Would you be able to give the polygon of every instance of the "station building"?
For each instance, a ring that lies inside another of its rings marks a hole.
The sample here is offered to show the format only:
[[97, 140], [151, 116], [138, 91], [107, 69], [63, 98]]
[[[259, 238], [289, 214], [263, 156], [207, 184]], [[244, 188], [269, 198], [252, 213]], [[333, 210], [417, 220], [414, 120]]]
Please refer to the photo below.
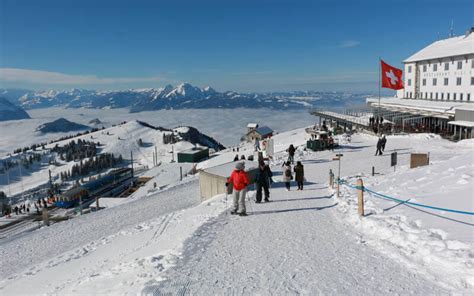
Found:
[[375, 115], [379, 114], [392, 122], [400, 130], [411, 132], [434, 132], [455, 140], [474, 137], [474, 28], [470, 28], [464, 35], [436, 41], [404, 60], [404, 89], [397, 91], [396, 98], [370, 98], [366, 100]]
[[405, 88], [397, 94], [402, 98], [438, 101], [467, 102], [473, 102], [474, 78], [474, 28], [470, 28], [465, 35], [459, 36], [437, 41], [424, 48], [411, 56], [404, 61], [404, 74], [405, 72], [404, 84]]

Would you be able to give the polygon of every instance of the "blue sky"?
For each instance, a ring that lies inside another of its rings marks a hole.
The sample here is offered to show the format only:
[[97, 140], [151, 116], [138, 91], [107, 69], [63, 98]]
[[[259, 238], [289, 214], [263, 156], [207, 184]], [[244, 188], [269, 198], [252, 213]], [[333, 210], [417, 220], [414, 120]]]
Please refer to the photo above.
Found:
[[199, 86], [209, 85], [219, 90], [256, 91], [301, 90], [344, 90], [377, 91], [378, 56], [395, 66], [401, 67], [402, 60], [439, 38], [447, 37], [452, 19], [456, 35], [463, 34], [473, 23], [473, 1], [450, 0], [400, 1], [244, 1], [166, 1], [116, 0], [112, 1], [20, 0], [0, 0], [0, 87], [17, 87], [37, 89], [55, 88], [59, 89], [70, 88], [113, 89], [154, 87], [186, 81]]

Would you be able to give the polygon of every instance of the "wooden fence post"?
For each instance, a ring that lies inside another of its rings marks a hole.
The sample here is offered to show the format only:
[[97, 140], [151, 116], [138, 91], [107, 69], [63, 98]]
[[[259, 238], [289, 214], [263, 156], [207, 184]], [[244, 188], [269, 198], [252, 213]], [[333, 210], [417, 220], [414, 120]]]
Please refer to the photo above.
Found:
[[358, 210], [359, 216], [363, 217], [364, 215], [364, 194], [363, 183], [362, 179], [359, 178], [357, 181], [358, 193]]
[[329, 175], [329, 184], [330, 188], [334, 188], [334, 176], [331, 169], [330, 168]]
[[49, 226], [49, 220], [48, 211], [47, 207], [43, 207], [42, 212], [42, 217], [44, 225]]
[[96, 200], [96, 211], [99, 211], [99, 198], [97, 195]]
[[337, 196], [339, 199], [340, 195], [340, 180], [338, 176], [337, 181]]

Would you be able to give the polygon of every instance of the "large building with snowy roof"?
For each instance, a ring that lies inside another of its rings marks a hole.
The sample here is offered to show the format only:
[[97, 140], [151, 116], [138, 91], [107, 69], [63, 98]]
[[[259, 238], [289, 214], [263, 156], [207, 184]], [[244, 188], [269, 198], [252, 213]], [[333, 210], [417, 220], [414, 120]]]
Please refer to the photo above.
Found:
[[392, 123], [392, 131], [413, 132], [433, 132], [454, 139], [474, 138], [474, 28], [470, 28], [464, 35], [437, 41], [431, 44], [404, 60], [404, 89], [397, 91], [397, 96], [393, 98], [368, 98], [367, 103], [373, 110], [373, 116], [381, 116]]
[[459, 36], [437, 41], [422, 49], [408, 58], [404, 62], [405, 84], [405, 89], [396, 94], [402, 98], [437, 101], [470, 102], [474, 102], [474, 28], [470, 28], [465, 35]]

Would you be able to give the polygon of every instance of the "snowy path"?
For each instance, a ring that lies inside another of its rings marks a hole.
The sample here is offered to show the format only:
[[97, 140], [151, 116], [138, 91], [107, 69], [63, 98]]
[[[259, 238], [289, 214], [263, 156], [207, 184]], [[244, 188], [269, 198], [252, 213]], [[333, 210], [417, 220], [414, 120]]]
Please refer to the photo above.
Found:
[[165, 275], [169, 280], [145, 288], [144, 292], [156, 294], [170, 292], [174, 294], [180, 289], [194, 295], [231, 294], [263, 295], [276, 294], [359, 294], [423, 294], [442, 293], [447, 292], [420, 275], [409, 271], [406, 266], [387, 258], [366, 244], [351, 228], [347, 228], [337, 216], [337, 199], [328, 193], [327, 188], [319, 182], [306, 187], [304, 191], [292, 191], [288, 193], [281, 187], [272, 189], [272, 203], [259, 204], [251, 203], [248, 210], [251, 214], [247, 217], [240, 217], [223, 214], [213, 222], [205, 225], [190, 239], [186, 245], [182, 261]]

